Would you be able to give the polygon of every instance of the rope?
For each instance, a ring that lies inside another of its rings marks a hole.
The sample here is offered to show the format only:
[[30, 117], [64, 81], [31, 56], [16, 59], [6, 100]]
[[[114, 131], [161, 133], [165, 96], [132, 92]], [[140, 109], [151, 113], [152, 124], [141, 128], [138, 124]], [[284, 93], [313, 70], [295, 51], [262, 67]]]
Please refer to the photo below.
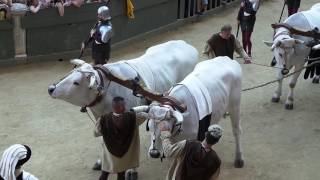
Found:
[[[248, 91], [262, 87], [266, 86], [273, 83], [277, 82], [293, 75], [301, 71], [306, 68], [310, 67], [316, 64], [320, 64], [320, 61], [315, 61], [317, 62], [314, 62], [297, 70], [298, 71], [295, 71], [287, 75], [286, 75], [279, 79], [271, 81], [255, 86], [248, 88], [242, 90], [242, 92]], [[313, 58], [316, 59], [320, 59], [320, 58]], [[307, 60], [310, 61], [310, 59]]]
[[90, 115], [88, 111], [86, 111], [86, 113], [91, 120], [94, 125], [96, 125], [96, 121], [94, 120], [93, 119]]
[[273, 67], [269, 65], [260, 64], [258, 63], [253, 62], [249, 63], [252, 64], [265, 67], [273, 68], [278, 69], [283, 69], [278, 67]]

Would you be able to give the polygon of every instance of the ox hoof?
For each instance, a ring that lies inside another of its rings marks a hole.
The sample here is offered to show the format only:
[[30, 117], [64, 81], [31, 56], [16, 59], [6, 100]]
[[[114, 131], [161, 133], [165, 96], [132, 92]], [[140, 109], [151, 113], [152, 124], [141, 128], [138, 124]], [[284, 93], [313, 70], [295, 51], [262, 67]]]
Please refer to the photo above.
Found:
[[235, 168], [243, 168], [244, 166], [244, 160], [240, 159], [236, 159], [238, 160], [235, 160], [234, 164]]
[[274, 97], [273, 97], [271, 101], [275, 103], [278, 103], [280, 100], [279, 96], [278, 98]]
[[137, 180], [138, 178], [138, 172], [132, 171], [127, 171], [126, 176], [126, 178], [124, 179], [129, 180]]
[[293, 104], [285, 104], [285, 109], [290, 110], [294, 109], [293, 108]]
[[319, 79], [318, 78], [314, 78], [312, 81], [312, 83], [317, 84], [319, 84]]
[[93, 165], [92, 170], [99, 171], [101, 170], [101, 162], [97, 161], [99, 162], [97, 162]]

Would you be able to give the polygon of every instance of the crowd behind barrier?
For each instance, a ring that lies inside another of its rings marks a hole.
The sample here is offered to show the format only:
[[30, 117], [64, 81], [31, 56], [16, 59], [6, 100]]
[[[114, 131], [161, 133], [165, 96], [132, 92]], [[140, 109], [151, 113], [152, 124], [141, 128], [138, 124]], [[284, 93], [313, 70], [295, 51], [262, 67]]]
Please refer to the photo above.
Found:
[[[96, 12], [99, 6], [107, 4], [106, 0], [0, 0], [0, 64], [14, 64], [36, 58], [41, 56], [45, 56], [79, 50], [81, 43], [96, 20]], [[127, 1], [123, 0], [110, 0], [109, 6], [111, 10], [112, 22], [114, 29], [114, 36], [112, 39], [112, 44], [120, 42], [128, 39], [174, 23], [179, 20], [201, 15], [206, 11], [210, 11], [216, 8], [238, 0], [131, 0], [134, 10], [134, 18], [128, 18], [127, 13]], [[27, 8], [26, 13], [21, 15], [12, 11], [12, 6], [18, 3], [26, 4]]]

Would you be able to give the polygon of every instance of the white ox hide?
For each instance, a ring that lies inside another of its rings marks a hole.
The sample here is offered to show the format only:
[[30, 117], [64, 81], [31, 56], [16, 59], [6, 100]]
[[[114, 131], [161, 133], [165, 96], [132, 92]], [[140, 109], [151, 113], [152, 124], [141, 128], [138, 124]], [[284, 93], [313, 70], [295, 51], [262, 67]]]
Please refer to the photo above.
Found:
[[[105, 64], [104, 66], [110, 70], [115, 75], [123, 79], [132, 79], [138, 76], [142, 80], [144, 85], [151, 90], [156, 92], [163, 93], [176, 83], [180, 81], [191, 72], [198, 61], [198, 51], [192, 46], [183, 41], [180, 40], [176, 41], [171, 41], [148, 48], [145, 54], [136, 59], [119, 61], [115, 63]], [[77, 106], [83, 107], [88, 105], [94, 101], [99, 91], [98, 86], [103, 80], [106, 88], [102, 90], [103, 100], [90, 108], [96, 119], [101, 116], [112, 111], [112, 99], [117, 96], [120, 96], [124, 98], [126, 102], [126, 109], [128, 110], [135, 106], [146, 104], [146, 101], [133, 95], [132, 91], [116, 83], [112, 82], [105, 78], [101, 79], [91, 65], [81, 60], [73, 60], [72, 63], [78, 66], [58, 83], [49, 86], [48, 91], [51, 97], [63, 100]], [[100, 164], [102, 162], [98, 160], [96, 164]]]
[[[270, 46], [277, 63], [275, 67], [278, 67], [277, 73], [277, 77], [279, 80], [278, 86], [272, 98], [272, 102], [279, 102], [282, 94], [282, 79], [284, 75], [288, 74], [290, 69], [298, 70], [304, 66], [305, 62], [305, 58], [309, 55], [311, 48], [306, 46], [312, 39], [311, 38], [292, 34], [285, 28], [278, 28], [275, 33], [273, 42], [264, 42], [269, 46]], [[294, 28], [303, 31], [308, 31], [312, 30], [317, 27], [320, 28], [320, 3], [318, 3], [309, 10], [300, 12], [290, 16], [283, 22], [290, 25]], [[294, 93], [294, 89], [296, 85], [299, 76], [301, 72], [297, 72], [292, 76], [289, 84], [290, 88], [285, 104], [285, 109], [293, 109]], [[314, 47], [316, 50], [317, 46]]]
[[[113, 74], [123, 79], [132, 79], [138, 76], [143, 82], [146, 87], [152, 91], [162, 93], [168, 90], [171, 86], [180, 81], [191, 72], [198, 61], [198, 51], [192, 46], [181, 40], [171, 41], [148, 48], [145, 54], [136, 59], [119, 61], [115, 63], [105, 64], [104, 66], [108, 68], [111, 72]], [[51, 97], [63, 100], [80, 107], [86, 106], [95, 100], [97, 92], [98, 84], [101, 84], [101, 80], [98, 75], [91, 65], [81, 60], [75, 60], [71, 61], [78, 66], [69, 73], [66, 77], [56, 84], [50, 85], [48, 91]], [[145, 101], [133, 95], [132, 91], [116, 83], [110, 81], [104, 77], [103, 81], [106, 87], [102, 90], [103, 98], [101, 102], [90, 108], [96, 118], [107, 113], [112, 112], [111, 104], [114, 97], [119, 96], [123, 97], [126, 102], [126, 106], [127, 110], [138, 105], [145, 104]]]
[[[204, 61], [196, 65], [194, 71], [187, 76], [183, 81], [172, 88], [168, 95], [175, 98], [187, 106], [187, 112], [181, 113], [167, 105], [152, 104], [150, 105], [148, 114], [149, 118], [148, 125], [151, 135], [151, 145], [149, 150], [149, 154], [163, 154], [162, 146], [160, 138], [159, 122], [166, 122], [176, 140], [193, 139], [197, 139], [199, 124], [200, 120], [207, 115], [212, 114], [210, 122], [212, 124], [217, 124], [223, 116], [225, 112], [229, 112], [232, 124], [233, 133], [235, 138], [236, 146], [236, 155], [234, 165], [239, 168], [244, 166], [242, 154], [240, 138], [241, 131], [240, 122], [240, 106], [241, 92], [242, 74], [241, 67], [237, 61], [232, 60], [228, 57], [217, 57], [213, 59]], [[181, 131], [178, 131], [178, 124], [181, 124]]]

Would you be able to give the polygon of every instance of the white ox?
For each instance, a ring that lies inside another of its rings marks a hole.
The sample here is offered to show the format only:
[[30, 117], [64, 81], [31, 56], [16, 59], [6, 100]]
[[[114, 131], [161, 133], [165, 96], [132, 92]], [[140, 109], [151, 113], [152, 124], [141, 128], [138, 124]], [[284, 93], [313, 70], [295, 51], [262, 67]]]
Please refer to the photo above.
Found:
[[[198, 51], [192, 46], [183, 41], [180, 40], [176, 41], [171, 41], [148, 48], [145, 54], [136, 59], [119, 61], [115, 63], [105, 64], [104, 66], [109, 69], [111, 73], [123, 79], [131, 79], [138, 77], [142, 80], [144, 85], [151, 90], [162, 93], [166, 91], [176, 83], [180, 81], [191, 72], [198, 61]], [[112, 99], [117, 96], [123, 97], [126, 101], [126, 106], [127, 110], [135, 106], [146, 104], [146, 101], [133, 95], [131, 90], [124, 87], [105, 78], [100, 79], [96, 70], [94, 70], [93, 66], [81, 60], [70, 61], [77, 66], [65, 77], [58, 83], [49, 86], [48, 91], [51, 97], [63, 100], [80, 107], [88, 106], [94, 102], [99, 92], [104, 96], [101, 101], [89, 107], [96, 119], [97, 118], [107, 113], [112, 112]], [[99, 88], [102, 80], [106, 86], [104, 89]], [[97, 163], [100, 164], [98, 159]]]
[[[111, 71], [111, 73], [123, 79], [133, 79], [138, 76], [142, 81], [144, 85], [149, 89], [156, 92], [162, 93], [168, 90], [171, 86], [180, 81], [191, 72], [198, 61], [198, 51], [192, 46], [181, 40], [171, 41], [148, 48], [145, 54], [135, 59], [129, 60], [125, 60], [113, 63], [103, 65]], [[49, 86], [48, 91], [51, 97], [63, 100], [80, 107], [88, 106], [90, 104], [95, 100], [98, 92], [100, 92], [99, 86], [103, 80], [106, 88], [102, 90], [103, 99], [101, 101], [90, 108], [96, 118], [107, 113], [112, 112], [111, 106], [113, 97], [120, 96], [126, 100], [126, 105], [128, 110], [132, 107], [147, 103], [144, 100], [133, 95], [131, 90], [124, 87], [105, 78], [105, 77], [101, 80], [93, 66], [81, 60], [74, 60], [70, 62], [78, 66], [58, 83]]]
[[[224, 57], [217, 57], [213, 59], [204, 61], [196, 65], [194, 71], [187, 76], [181, 83], [179, 83], [170, 90], [169, 95], [187, 106], [186, 112], [181, 113], [181, 112], [165, 104], [160, 105], [154, 103], [150, 105], [148, 114], [149, 118], [148, 124], [147, 124], [151, 134], [151, 145], [149, 151], [149, 155], [156, 154], [155, 157], [159, 157], [162, 152], [162, 144], [160, 140], [159, 122], [165, 122], [170, 128], [175, 139], [179, 140], [188, 139], [197, 139], [199, 123], [206, 116], [211, 114], [210, 124], [217, 124], [223, 116], [225, 112], [229, 112], [232, 124], [233, 133], [235, 138], [236, 148], [236, 155], [234, 165], [239, 168], [244, 166], [242, 154], [240, 138], [241, 131], [240, 122], [240, 106], [241, 92], [242, 74], [241, 67], [237, 61], [232, 60], [228, 57]], [[145, 106], [141, 106], [141, 109], [146, 108]]]
[[[278, 87], [272, 97], [272, 102], [279, 102], [282, 92], [282, 77], [287, 74], [288, 74], [290, 69], [298, 70], [304, 66], [305, 62], [305, 58], [309, 55], [311, 48], [306, 45], [313, 39], [308, 37], [297, 35], [291, 34], [289, 30], [281, 27], [277, 29], [272, 42], [264, 42], [269, 46], [270, 46], [277, 63], [275, 67], [278, 67], [277, 76], [279, 80]], [[294, 28], [303, 31], [309, 31], [315, 28], [320, 28], [320, 3], [314, 5], [311, 9], [307, 11], [303, 11], [290, 16], [283, 22], [288, 24]], [[294, 89], [296, 85], [300, 72], [293, 74], [289, 84], [290, 90], [285, 103], [285, 109], [293, 109], [294, 93]], [[320, 47], [318, 46], [314, 46], [314, 50]]]

